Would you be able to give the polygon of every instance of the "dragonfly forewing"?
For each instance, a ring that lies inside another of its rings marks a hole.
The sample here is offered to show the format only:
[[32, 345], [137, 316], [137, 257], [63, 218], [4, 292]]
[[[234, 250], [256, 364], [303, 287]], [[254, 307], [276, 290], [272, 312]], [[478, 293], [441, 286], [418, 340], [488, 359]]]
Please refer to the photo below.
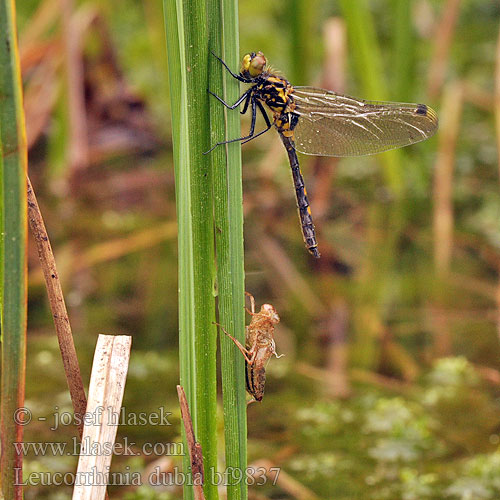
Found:
[[373, 154], [413, 144], [431, 137], [438, 128], [437, 114], [428, 106], [421, 104], [367, 101], [312, 87], [294, 87], [292, 97], [296, 107], [294, 111], [299, 117], [295, 130], [295, 146], [298, 151], [307, 154], [325, 156], [357, 156]]

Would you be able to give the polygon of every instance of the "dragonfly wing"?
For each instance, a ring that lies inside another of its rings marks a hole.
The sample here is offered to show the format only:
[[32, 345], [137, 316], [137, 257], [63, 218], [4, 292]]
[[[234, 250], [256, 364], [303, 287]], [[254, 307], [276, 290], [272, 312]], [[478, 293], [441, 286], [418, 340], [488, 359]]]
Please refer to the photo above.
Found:
[[295, 130], [295, 145], [297, 150], [306, 154], [325, 156], [358, 156], [379, 153], [384, 151], [409, 145], [429, 138], [436, 132], [438, 125], [437, 113], [429, 107], [423, 104], [367, 101], [312, 87], [295, 87], [292, 95], [296, 106], [295, 113], [300, 116]]

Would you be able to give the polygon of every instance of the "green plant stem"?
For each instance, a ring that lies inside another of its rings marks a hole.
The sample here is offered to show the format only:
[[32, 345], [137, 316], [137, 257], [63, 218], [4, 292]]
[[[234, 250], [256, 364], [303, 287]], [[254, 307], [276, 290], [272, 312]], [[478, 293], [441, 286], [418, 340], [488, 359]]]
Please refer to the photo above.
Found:
[[[242, 181], [240, 143], [233, 143], [216, 148], [211, 154], [212, 169], [214, 173], [214, 201], [219, 321], [225, 329], [245, 344], [243, 219]], [[247, 454], [246, 398], [245, 393], [245, 365], [243, 357], [230, 339], [221, 335], [221, 363], [224, 417], [226, 468], [235, 471], [245, 477]], [[219, 2], [211, 2], [208, 14], [211, 51], [221, 56], [235, 72], [238, 67], [238, 10], [236, 0], [223, 0]], [[214, 98], [210, 102], [212, 142], [240, 137], [240, 117], [237, 110], [229, 111]], [[209, 63], [210, 89], [230, 103], [235, 102], [240, 94], [239, 84], [223, 67], [215, 57], [211, 57]], [[246, 482], [228, 480], [227, 490], [228, 500], [239, 500], [248, 498]]]
[[393, 89], [393, 99], [401, 102], [413, 100], [412, 91], [415, 78], [415, 54], [414, 50], [415, 44], [415, 36], [412, 23], [412, 12], [413, 2], [407, 1], [392, 0], [392, 4], [394, 15], [394, 42], [393, 57], [394, 63], [392, 71]]
[[[354, 3], [350, 0], [340, 0], [340, 6], [346, 22], [350, 43], [350, 49], [354, 62], [354, 66], [362, 87], [363, 97], [374, 100], [387, 100], [389, 94], [387, 85], [384, 76], [384, 66], [380, 48], [377, 38], [373, 19], [366, 0], [358, 0]], [[400, 154], [396, 151], [390, 151], [380, 155], [386, 184], [395, 198], [402, 198], [404, 187], [403, 178], [400, 166]]]
[[[180, 346], [180, 381], [185, 390], [192, 417], [195, 434], [202, 447], [206, 474], [204, 490], [207, 500], [218, 499], [216, 484], [211, 480], [217, 464], [216, 439], [216, 343], [214, 283], [215, 272], [214, 261], [212, 194], [212, 177], [208, 156], [202, 154], [209, 148], [209, 112], [207, 88], [207, 67], [208, 39], [205, 0], [165, 0], [164, 5], [171, 98], [177, 211], [179, 238], [179, 324]], [[185, 498], [192, 498], [192, 488], [185, 488]]]
[[317, 0], [292, 0], [288, 2], [287, 11], [289, 16], [290, 38], [290, 67], [287, 73], [288, 77], [295, 85], [306, 85], [310, 84], [309, 76], [314, 54], [318, 52], [314, 44], [315, 40], [313, 36], [315, 18], [319, 8]]
[[0, 195], [1, 235], [0, 264], [1, 283], [0, 290], [1, 306], [0, 310], [2, 341], [2, 350], [1, 407], [0, 432], [2, 452], [0, 466], [1, 496], [7, 499], [22, 499], [22, 487], [18, 484], [22, 477], [22, 455], [17, 453], [14, 443], [22, 441], [22, 425], [16, 425], [15, 410], [23, 405], [24, 399], [26, 343], [26, 310], [27, 288], [26, 256], [27, 232], [27, 153], [24, 118], [22, 103], [22, 87], [18, 52], [14, 2], [10, 0], [0, 0], [0, 168]]

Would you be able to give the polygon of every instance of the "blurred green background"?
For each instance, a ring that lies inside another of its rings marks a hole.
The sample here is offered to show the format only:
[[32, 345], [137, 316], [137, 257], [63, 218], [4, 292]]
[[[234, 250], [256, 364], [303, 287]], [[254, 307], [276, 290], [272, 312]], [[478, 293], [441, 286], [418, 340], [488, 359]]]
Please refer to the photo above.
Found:
[[[323, 258], [315, 262], [303, 247], [286, 153], [273, 131], [243, 147], [246, 288], [259, 303], [272, 302], [283, 319], [276, 332], [277, 351], [286, 355], [269, 363], [265, 400], [248, 407], [249, 464], [281, 467], [278, 483], [250, 487], [250, 499], [500, 499], [500, 325], [500, 216], [498, 144], [495, 133], [495, 102], [500, 118], [500, 98], [495, 99], [495, 72], [500, 75], [500, 57], [497, 52], [500, 4], [483, 0], [408, 0], [255, 2], [242, 0], [240, 4], [240, 54], [262, 49], [272, 66], [296, 85], [314, 85], [365, 98], [428, 103], [438, 111], [441, 130], [429, 141], [386, 155], [340, 160], [300, 156]], [[98, 333], [132, 335], [133, 349], [124, 402], [127, 412], [152, 412], [160, 406], [173, 413], [170, 426], [120, 426], [118, 438], [135, 442], [137, 451], [146, 442], [179, 442], [177, 334], [177, 244], [166, 52], [161, 2], [124, 0], [65, 2], [26, 0], [17, 4], [29, 150], [29, 172], [50, 234], [68, 305], [85, 384]], [[37, 418], [47, 416], [48, 422], [35, 421], [25, 428], [26, 441], [69, 442], [75, 433], [71, 426], [50, 431], [51, 414], [72, 410], [34, 244], [30, 244], [30, 259], [27, 405]], [[113, 458], [113, 471], [147, 473], [158, 466], [166, 472], [181, 464], [179, 457], [140, 454]], [[153, 488], [145, 486], [110, 487], [111, 499], [182, 499], [179, 487]], [[27, 456], [25, 472], [74, 470], [76, 457], [48, 453]], [[26, 488], [26, 498], [70, 499], [70, 488], [39, 485]], [[249, 117], [242, 117], [243, 131], [249, 127]]]

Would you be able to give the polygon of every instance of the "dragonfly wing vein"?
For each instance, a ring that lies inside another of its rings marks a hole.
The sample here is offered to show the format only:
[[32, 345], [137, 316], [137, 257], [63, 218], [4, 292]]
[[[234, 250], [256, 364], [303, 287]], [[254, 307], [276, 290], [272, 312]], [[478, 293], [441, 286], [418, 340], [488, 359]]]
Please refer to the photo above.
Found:
[[310, 87], [295, 87], [292, 95], [296, 106], [295, 113], [300, 117], [295, 128], [295, 142], [297, 150], [306, 154], [333, 156], [355, 156], [379, 153], [387, 150], [409, 145], [423, 140], [433, 135], [437, 129], [437, 114], [430, 108], [419, 104], [365, 101], [323, 90]]

